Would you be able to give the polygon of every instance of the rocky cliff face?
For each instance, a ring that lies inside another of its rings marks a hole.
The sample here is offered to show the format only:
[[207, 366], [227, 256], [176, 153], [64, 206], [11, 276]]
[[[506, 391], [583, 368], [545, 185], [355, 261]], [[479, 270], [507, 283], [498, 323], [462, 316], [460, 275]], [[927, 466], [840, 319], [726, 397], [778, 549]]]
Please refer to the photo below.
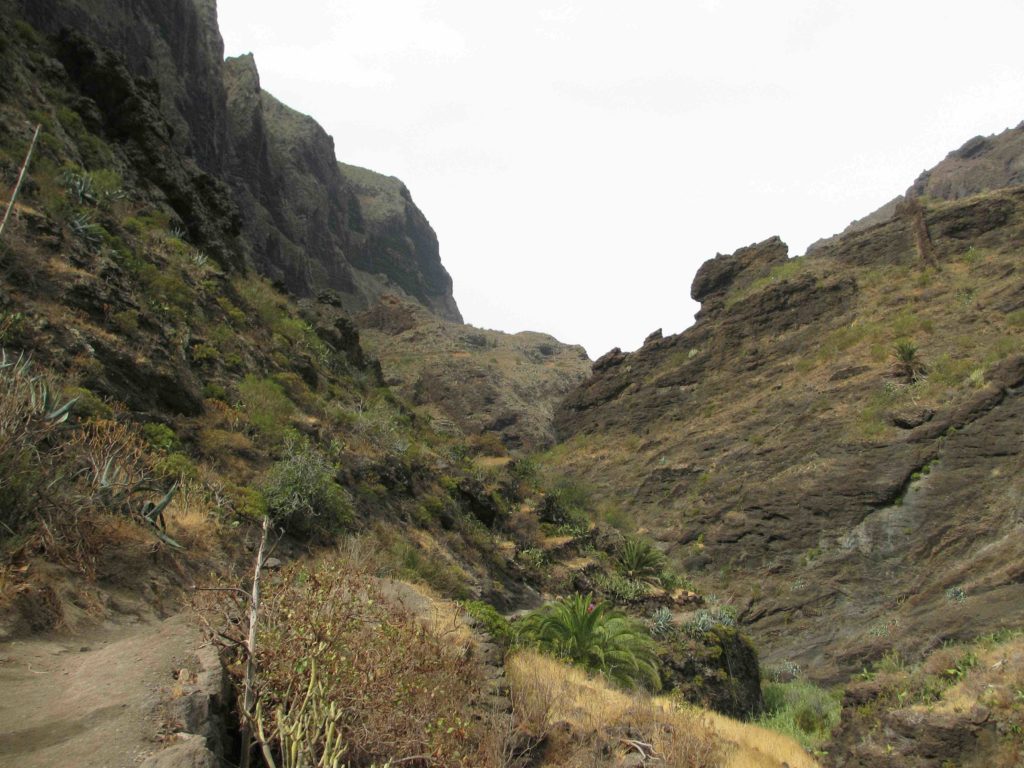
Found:
[[[1017, 186], [948, 202], [926, 202], [923, 215], [936, 262], [922, 260], [912, 223], [903, 215], [836, 239], [806, 258], [786, 260], [786, 247], [776, 238], [709, 261], [698, 273], [691, 293], [703, 303], [696, 325], [677, 336], [651, 339], [634, 354], [611, 353], [595, 363], [592, 377], [565, 400], [555, 417], [563, 443], [555, 457], [628, 509], [707, 590], [732, 595], [770, 663], [793, 659], [820, 678], [839, 678], [893, 647], [909, 653], [1024, 621], [1021, 599], [1021, 458], [1019, 438], [1024, 411], [1018, 389], [1024, 382], [1024, 283], [1019, 262], [1024, 240], [1024, 189]], [[893, 351], [898, 342], [909, 344], [916, 375], [908, 375]]]
[[[252, 55], [224, 62], [214, 0], [147, 0], [127, 5], [113, 0], [86, 3], [73, 0], [16, 0], [13, 5], [38, 31], [70, 41], [60, 62], [96, 107], [113, 138], [134, 139], [146, 150], [140, 160], [143, 168], [156, 167], [149, 180], [168, 196], [195, 244], [203, 246], [224, 263], [249, 264], [302, 297], [326, 288], [338, 291], [347, 309], [363, 310], [385, 290], [401, 291], [449, 320], [461, 322], [449, 275], [441, 264], [435, 233], [406, 190], [401, 208], [382, 218], [361, 211], [365, 185], [344, 174], [337, 161], [333, 139], [311, 118], [295, 112], [262, 90]], [[140, 103], [149, 105], [144, 121], [149, 140], [141, 141], [139, 125], [125, 129], [124, 122], [140, 122]]]

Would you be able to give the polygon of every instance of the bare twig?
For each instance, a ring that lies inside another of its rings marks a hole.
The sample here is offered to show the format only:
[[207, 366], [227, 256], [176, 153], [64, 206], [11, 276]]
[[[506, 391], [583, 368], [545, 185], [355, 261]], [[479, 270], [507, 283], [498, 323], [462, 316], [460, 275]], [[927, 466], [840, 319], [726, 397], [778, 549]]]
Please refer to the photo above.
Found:
[[270, 516], [264, 516], [260, 543], [255, 561], [249, 609], [249, 630], [246, 644], [247, 659], [244, 683], [243, 709], [242, 750], [240, 768], [249, 768], [251, 759], [253, 706], [255, 702], [254, 681], [256, 670], [255, 652], [258, 614], [260, 598], [260, 579], [270, 526]]
[[37, 124], [34, 134], [10, 199], [2, 221], [0, 221], [0, 236], [1, 238], [9, 217], [14, 207], [15, 201], [22, 184], [37, 141], [41, 130], [41, 124]]
[[190, 588], [194, 591], [226, 592], [240, 593], [247, 601], [250, 597], [250, 593], [236, 587], [199, 587], [193, 584]]

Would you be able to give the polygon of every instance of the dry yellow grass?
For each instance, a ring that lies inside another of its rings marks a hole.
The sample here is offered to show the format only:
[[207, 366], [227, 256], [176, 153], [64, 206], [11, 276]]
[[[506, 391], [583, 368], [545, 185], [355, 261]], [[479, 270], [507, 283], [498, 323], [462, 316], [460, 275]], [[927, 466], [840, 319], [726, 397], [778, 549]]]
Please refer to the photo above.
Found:
[[482, 469], [495, 469], [503, 467], [507, 465], [512, 461], [512, 457], [508, 456], [478, 456], [473, 459], [473, 463], [478, 467]]
[[193, 552], [211, 553], [217, 550], [220, 545], [218, 534], [219, 525], [216, 512], [212, 507], [203, 489], [193, 483], [184, 483], [165, 511], [166, 532], [172, 538]]
[[818, 768], [819, 764], [794, 740], [787, 736], [752, 724], [740, 722], [716, 713], [706, 713], [719, 737], [734, 745], [725, 764], [726, 768], [781, 768], [784, 764], [794, 768]]
[[558, 535], [558, 536], [545, 537], [541, 544], [541, 548], [547, 551], [558, 549], [574, 541], [576, 537], [573, 535]]
[[[546, 723], [568, 722], [574, 732], [585, 735], [611, 733], [626, 723], [644, 731], [652, 727], [649, 738], [659, 752], [671, 754], [674, 748], [700, 747], [699, 741], [707, 737], [717, 746], [718, 759], [700, 763], [728, 768], [780, 768], [787, 763], [792, 768], [817, 768], [818, 763], [803, 750], [798, 743], [786, 736], [710, 712], [680, 705], [665, 697], [652, 698], [641, 694], [630, 694], [611, 688], [601, 679], [588, 676], [580, 670], [538, 653], [522, 651], [506, 660], [506, 668], [518, 714], [523, 717], [527, 728], [536, 733], [543, 719]], [[666, 743], [667, 738], [678, 742], [681, 735], [698, 743], [687, 745]]]
[[453, 652], [461, 653], [474, 642], [474, 634], [466, 622], [466, 613], [460, 605], [452, 601], [441, 598], [434, 590], [423, 584], [385, 580], [381, 585], [382, 591], [394, 597], [409, 610], [434, 634], [445, 639]]

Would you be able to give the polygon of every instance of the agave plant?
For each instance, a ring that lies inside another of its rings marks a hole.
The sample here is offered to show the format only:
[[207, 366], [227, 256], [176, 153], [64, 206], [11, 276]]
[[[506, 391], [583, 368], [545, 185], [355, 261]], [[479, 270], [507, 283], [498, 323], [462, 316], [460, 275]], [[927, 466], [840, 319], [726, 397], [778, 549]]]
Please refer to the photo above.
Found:
[[8, 379], [10, 386], [21, 386], [27, 394], [30, 411], [40, 416], [45, 420], [59, 425], [68, 419], [72, 407], [79, 398], [75, 397], [61, 404], [57, 392], [45, 378], [31, 374], [31, 359], [22, 354], [15, 360], [8, 358], [6, 350], [0, 347], [0, 374]]
[[96, 205], [98, 201], [92, 178], [87, 174], [80, 174], [68, 168], [62, 175], [61, 180], [69, 196], [79, 205]]
[[582, 595], [577, 593], [546, 606], [525, 619], [520, 632], [522, 638], [535, 643], [540, 649], [554, 654], [591, 671], [599, 672], [627, 689], [641, 685], [655, 691], [661, 686], [655, 645], [644, 625], [615, 610], [606, 601], [596, 601], [592, 595]]
[[68, 220], [68, 224], [73, 234], [87, 246], [92, 249], [99, 247], [103, 242], [103, 228], [93, 220], [93, 217], [88, 213], [81, 213], [71, 216]]
[[660, 577], [665, 565], [665, 556], [649, 543], [640, 538], [629, 538], [623, 544], [618, 554], [618, 558], [622, 575], [631, 580], [653, 585], [660, 585]]
[[661, 606], [652, 613], [650, 620], [650, 631], [653, 636], [658, 637], [664, 637], [671, 631], [673, 624], [673, 616], [671, 611], [665, 606]]

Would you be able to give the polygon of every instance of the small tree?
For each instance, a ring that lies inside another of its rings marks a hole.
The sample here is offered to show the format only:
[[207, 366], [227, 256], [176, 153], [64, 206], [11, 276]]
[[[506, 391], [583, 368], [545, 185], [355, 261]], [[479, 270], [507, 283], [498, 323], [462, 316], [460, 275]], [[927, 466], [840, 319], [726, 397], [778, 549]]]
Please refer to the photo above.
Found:
[[665, 566], [665, 556], [645, 540], [638, 538], [629, 538], [623, 544], [618, 554], [621, 573], [628, 579], [652, 585], [660, 585], [661, 581], [660, 576]]
[[575, 594], [548, 605], [525, 619], [521, 631], [521, 637], [536, 644], [540, 649], [561, 657], [591, 671], [602, 673], [611, 680], [627, 688], [642, 685], [652, 690], [659, 690], [661, 685], [655, 644], [643, 624], [615, 610], [605, 601], [595, 602], [592, 595]]
[[927, 368], [919, 356], [917, 347], [913, 342], [904, 339], [896, 342], [892, 351], [893, 364], [892, 369], [895, 376], [902, 378], [909, 382], [915, 382], [927, 373]]
[[352, 515], [351, 500], [347, 492], [335, 482], [333, 468], [325, 456], [319, 451], [303, 442], [293, 442], [288, 448], [288, 456], [272, 466], [261, 487], [268, 513], [275, 524], [285, 527], [293, 534], [307, 534], [316, 522], [331, 531], [350, 522]]

